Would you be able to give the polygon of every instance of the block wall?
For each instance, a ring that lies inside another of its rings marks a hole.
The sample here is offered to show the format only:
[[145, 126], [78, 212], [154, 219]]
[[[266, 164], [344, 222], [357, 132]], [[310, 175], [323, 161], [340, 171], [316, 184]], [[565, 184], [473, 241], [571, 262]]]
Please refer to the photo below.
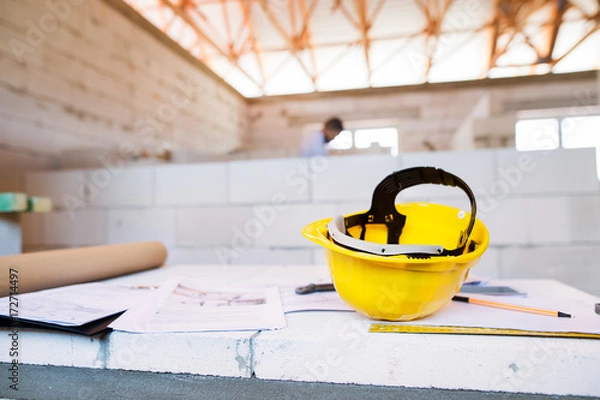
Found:
[[[490, 231], [490, 247], [472, 272], [484, 276], [510, 278], [555, 278], [600, 296], [598, 255], [600, 251], [600, 182], [597, 177], [596, 154], [593, 149], [567, 150], [522, 153], [504, 149], [460, 152], [412, 153], [397, 157], [374, 155], [302, 159], [296, 158], [205, 163], [200, 164], [126, 167], [116, 163], [111, 168], [30, 173], [26, 177], [25, 188], [29, 194], [51, 196], [58, 209], [47, 215], [25, 215], [23, 221], [25, 251], [33, 250], [159, 239], [169, 248], [169, 263], [207, 263], [225, 266], [251, 264], [325, 264], [323, 252], [300, 234], [304, 225], [321, 218], [368, 209], [375, 184], [392, 171], [412, 166], [430, 165], [443, 168], [463, 178], [474, 190], [478, 199], [479, 215]], [[446, 204], [469, 210], [467, 197], [458, 189], [428, 185], [409, 189], [399, 196], [399, 201], [427, 201]]]
[[[245, 102], [241, 96], [213, 74], [195, 63], [158, 35], [153, 27], [119, 0], [2, 0], [0, 15], [0, 169], [46, 169], [60, 167], [61, 154], [87, 154], [88, 149], [106, 149], [108, 154], [120, 154], [124, 160], [160, 153], [166, 141], [172, 150], [183, 149], [201, 154], [224, 154], [238, 147], [245, 128]], [[87, 164], [103, 165], [98, 160]]]
[[[365, 127], [390, 126], [399, 129], [399, 152], [465, 150], [476, 148], [491, 148], [514, 147], [514, 128], [518, 112], [522, 110], [562, 108], [568, 114], [575, 109], [597, 107], [600, 103], [600, 75], [594, 71], [587, 73], [526, 78], [499, 81], [447, 84], [414, 87], [384, 88], [378, 90], [359, 92], [324, 93], [319, 96], [292, 96], [249, 100], [248, 145], [251, 154], [273, 157], [298, 156], [300, 151], [303, 131], [307, 126], [316, 124], [317, 129], [330, 116], [339, 116], [350, 129]], [[470, 133], [472, 144], [467, 140], [457, 141], [455, 136], [466, 131]]]

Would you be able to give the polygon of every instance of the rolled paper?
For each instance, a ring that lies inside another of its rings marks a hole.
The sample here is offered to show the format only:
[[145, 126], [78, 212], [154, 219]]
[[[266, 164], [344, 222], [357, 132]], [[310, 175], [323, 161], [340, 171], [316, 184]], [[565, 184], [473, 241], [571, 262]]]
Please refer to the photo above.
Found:
[[35, 252], [0, 257], [0, 297], [31, 292], [46, 289], [73, 284], [95, 281], [129, 274], [162, 266], [167, 259], [167, 250], [161, 242], [139, 242], [123, 244], [98, 246]]

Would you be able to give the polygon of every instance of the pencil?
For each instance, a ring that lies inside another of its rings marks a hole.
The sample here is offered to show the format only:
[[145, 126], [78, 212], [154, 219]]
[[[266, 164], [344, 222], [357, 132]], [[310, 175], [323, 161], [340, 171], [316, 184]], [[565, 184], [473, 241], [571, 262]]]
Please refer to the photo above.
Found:
[[556, 317], [560, 317], [571, 318], [571, 315], [560, 311], [546, 310], [544, 309], [522, 306], [512, 304], [500, 303], [485, 300], [477, 299], [461, 296], [454, 296], [452, 300], [461, 302], [499, 308], [511, 310]]

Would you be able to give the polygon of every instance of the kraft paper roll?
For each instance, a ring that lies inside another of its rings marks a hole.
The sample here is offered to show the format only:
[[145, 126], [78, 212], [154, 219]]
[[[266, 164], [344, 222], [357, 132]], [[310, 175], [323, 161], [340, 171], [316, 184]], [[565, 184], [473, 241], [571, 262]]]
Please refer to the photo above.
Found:
[[[106, 279], [158, 267], [164, 264], [167, 256], [167, 250], [161, 242], [142, 242], [124, 244], [86, 247], [80, 248], [45, 251], [0, 257], [0, 297], [8, 296], [15, 288], [13, 284], [17, 284], [19, 294], [68, 285]], [[11, 277], [11, 268], [13, 273]]]

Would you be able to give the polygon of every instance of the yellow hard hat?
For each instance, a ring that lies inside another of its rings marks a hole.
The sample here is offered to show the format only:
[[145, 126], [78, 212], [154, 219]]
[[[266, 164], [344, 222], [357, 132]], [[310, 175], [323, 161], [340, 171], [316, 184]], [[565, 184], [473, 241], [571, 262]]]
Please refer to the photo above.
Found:
[[[379, 183], [373, 194], [371, 208], [367, 211], [320, 220], [310, 224], [303, 229], [303, 236], [324, 247], [331, 277], [337, 291], [343, 300], [360, 313], [375, 319], [405, 321], [423, 317], [436, 311], [449, 301], [459, 290], [466, 278], [471, 267], [475, 265], [488, 246], [489, 234], [483, 223], [476, 218], [476, 202], [473, 192], [462, 179], [441, 169], [430, 167], [416, 167], [392, 173]], [[421, 184], [435, 184], [458, 187], [468, 195], [471, 206], [470, 214], [449, 206], [427, 203], [394, 204], [396, 197], [401, 190]]]

